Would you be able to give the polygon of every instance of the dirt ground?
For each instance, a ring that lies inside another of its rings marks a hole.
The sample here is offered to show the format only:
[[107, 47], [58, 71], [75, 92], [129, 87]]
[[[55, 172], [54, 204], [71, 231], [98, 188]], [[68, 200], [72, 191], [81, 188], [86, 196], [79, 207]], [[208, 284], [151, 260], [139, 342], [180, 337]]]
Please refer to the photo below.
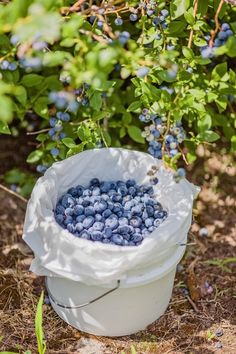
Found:
[[[43, 309], [44, 327], [47, 343], [47, 353], [52, 354], [56, 353], [65, 354], [75, 353], [82, 354], [119, 354], [124, 350], [125, 354], [131, 354], [131, 344], [135, 347], [138, 354], [206, 354], [219, 353], [236, 354], [236, 187], [236, 168], [232, 156], [227, 154], [211, 153], [202, 147], [197, 150], [199, 158], [193, 169], [189, 168], [188, 179], [202, 187], [201, 192], [194, 208], [194, 215], [193, 224], [189, 234], [189, 242], [195, 244], [189, 245], [184, 258], [178, 268], [171, 302], [165, 314], [158, 320], [143, 331], [134, 335], [115, 339], [86, 335], [71, 327], [58, 318], [50, 306], [45, 304]], [[32, 256], [22, 240], [22, 229], [24, 220], [25, 206], [24, 202], [0, 189], [0, 350], [15, 351], [22, 353], [28, 349], [34, 353], [38, 352], [34, 332], [34, 318], [37, 302], [41, 291], [44, 287], [44, 280], [28, 272]], [[14, 144], [7, 145], [5, 140], [0, 141], [0, 156], [6, 163], [1, 163], [1, 174], [10, 167], [22, 165], [27, 151], [21, 151], [12, 155], [14, 148]], [[208, 236], [199, 236], [199, 230], [205, 226], [208, 230]]]

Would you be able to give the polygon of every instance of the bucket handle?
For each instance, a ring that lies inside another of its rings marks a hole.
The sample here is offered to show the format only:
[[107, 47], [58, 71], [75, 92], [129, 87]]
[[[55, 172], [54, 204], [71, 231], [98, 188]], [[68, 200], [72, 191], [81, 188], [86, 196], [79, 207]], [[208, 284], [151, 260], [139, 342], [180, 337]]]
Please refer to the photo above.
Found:
[[102, 298], [118, 289], [120, 286], [120, 280], [117, 280], [117, 285], [113, 288], [107, 291], [101, 295], [92, 300], [89, 301], [79, 305], [74, 306], [66, 305], [62, 304], [56, 300], [49, 289], [48, 285], [47, 276], [45, 279], [45, 283], [46, 289], [48, 293], [49, 297], [56, 305], [65, 309], [77, 309], [85, 307], [101, 299]]

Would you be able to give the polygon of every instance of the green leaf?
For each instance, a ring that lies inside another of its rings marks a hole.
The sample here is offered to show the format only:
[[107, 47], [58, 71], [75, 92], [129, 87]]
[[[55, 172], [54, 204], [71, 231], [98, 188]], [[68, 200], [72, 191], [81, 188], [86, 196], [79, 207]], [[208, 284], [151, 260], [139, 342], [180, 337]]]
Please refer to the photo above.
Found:
[[226, 62], [216, 65], [212, 72], [212, 79], [216, 81], [220, 81], [222, 77], [226, 74], [227, 70], [227, 62]]
[[200, 13], [202, 17], [203, 16], [206, 14], [206, 13], [208, 9], [209, 1], [207, 0], [203, 0], [205, 1], [199, 1], [198, 5], [198, 9], [197, 13]]
[[24, 76], [23, 77], [21, 83], [23, 86], [30, 87], [37, 86], [42, 83], [43, 79], [43, 77], [37, 74], [28, 74]]
[[231, 147], [232, 151], [236, 151], [236, 135], [235, 135], [231, 137]]
[[201, 132], [201, 133], [197, 135], [197, 138], [201, 141], [209, 142], [213, 142], [219, 139], [221, 137], [216, 133], [212, 131], [208, 130], [204, 132]]
[[136, 126], [132, 125], [127, 127], [129, 136], [130, 136], [130, 138], [136, 142], [143, 144], [144, 144], [145, 140], [144, 139], [141, 135], [141, 131], [142, 132], [140, 128]]
[[172, 21], [171, 23], [170, 21], [169, 27], [169, 31], [170, 35], [176, 36], [182, 34], [182, 33], [186, 26], [186, 23], [182, 21]]
[[182, 54], [183, 52], [184, 57], [190, 60], [194, 58], [194, 54], [192, 50], [193, 49], [191, 49], [187, 47], [183, 47], [182, 50]]
[[11, 134], [11, 132], [7, 123], [0, 121], [0, 133], [5, 134], [9, 134], [7, 135]]
[[227, 40], [226, 44], [227, 54], [230, 58], [236, 57], [236, 37], [232, 36]]
[[127, 112], [132, 112], [139, 113], [141, 110], [141, 102], [139, 101], [135, 101], [131, 103], [127, 109]]
[[124, 113], [122, 117], [122, 121], [124, 125], [129, 125], [132, 121], [132, 116], [129, 112], [125, 112], [127, 113]]
[[189, 7], [190, 3], [190, 0], [172, 0], [170, 4], [170, 11], [172, 19], [178, 18], [179, 17], [185, 13]]
[[40, 117], [47, 118], [49, 117], [48, 107], [48, 103], [49, 103], [48, 97], [44, 97], [42, 96], [34, 103], [33, 108], [36, 114], [37, 113]]
[[67, 146], [68, 148], [72, 148], [75, 147], [76, 144], [75, 143], [73, 139], [68, 137], [64, 138], [63, 137], [62, 141], [66, 147]]
[[192, 9], [190, 9], [190, 10], [184, 13], [184, 16], [188, 24], [192, 25], [196, 22], [195, 21], [194, 17], [192, 13]]
[[83, 123], [78, 127], [77, 134], [79, 138], [82, 142], [84, 141], [88, 141], [91, 136], [91, 132], [88, 126], [87, 127], [85, 123]]
[[42, 318], [43, 306], [44, 296], [44, 292], [42, 291], [40, 298], [38, 302], [36, 311], [35, 320], [35, 332], [37, 340], [38, 350], [39, 354], [45, 354], [46, 350], [46, 342], [44, 336], [42, 325]]
[[22, 86], [18, 86], [16, 89], [15, 96], [18, 101], [24, 106], [26, 104], [27, 98], [27, 93], [26, 89]]
[[43, 151], [39, 150], [34, 150], [36, 151], [31, 152], [28, 156], [26, 161], [29, 163], [35, 163], [39, 161], [42, 157], [43, 155]]
[[205, 132], [205, 131], [210, 129], [212, 124], [211, 116], [209, 115], [207, 115], [202, 118], [203, 119], [198, 119], [197, 123], [199, 131], [201, 132]]
[[97, 111], [99, 111], [102, 105], [102, 100], [101, 93], [97, 91], [95, 91], [90, 98], [90, 106], [96, 110]]
[[10, 122], [11, 121], [13, 117], [12, 106], [12, 102], [10, 98], [6, 96], [0, 96], [0, 108], [1, 106], [0, 113], [0, 121], [6, 122]]

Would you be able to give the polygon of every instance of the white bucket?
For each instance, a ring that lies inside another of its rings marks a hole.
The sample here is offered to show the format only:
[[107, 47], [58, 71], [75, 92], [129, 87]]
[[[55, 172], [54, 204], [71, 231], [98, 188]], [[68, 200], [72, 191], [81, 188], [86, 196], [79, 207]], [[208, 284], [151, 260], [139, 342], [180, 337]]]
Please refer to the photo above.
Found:
[[69, 324], [82, 331], [92, 334], [111, 337], [129, 335], [145, 329], [149, 325], [163, 315], [169, 303], [171, 297], [176, 269], [176, 266], [184, 254], [185, 246], [178, 246], [176, 250], [171, 258], [167, 259], [162, 266], [154, 267], [141, 273], [128, 277], [125, 281], [121, 281], [119, 287], [115, 286], [109, 288], [87, 285], [85, 283], [73, 281], [65, 278], [52, 277], [48, 277], [46, 282], [52, 306], [58, 315]]

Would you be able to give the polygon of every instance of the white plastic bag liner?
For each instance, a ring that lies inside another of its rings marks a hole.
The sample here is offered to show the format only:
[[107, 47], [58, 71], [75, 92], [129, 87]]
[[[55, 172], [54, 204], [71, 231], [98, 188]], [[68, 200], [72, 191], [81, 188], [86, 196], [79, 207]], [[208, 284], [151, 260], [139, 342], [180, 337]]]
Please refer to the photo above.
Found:
[[[92, 285], [106, 286], [107, 284], [114, 285], [118, 278], [122, 280], [124, 286], [129, 286], [128, 279], [134, 274], [143, 273], [144, 270], [163, 268], [163, 264], [176, 252], [182, 254], [180, 243], [186, 242], [188, 230], [191, 224], [193, 201], [199, 189], [184, 179], [178, 183], [174, 181], [172, 172], [163, 167], [160, 161], [145, 153], [117, 148], [105, 148], [85, 151], [63, 161], [55, 163], [47, 171], [44, 176], [37, 181], [28, 204], [24, 227], [23, 238], [33, 251], [35, 256], [30, 269], [39, 275], [62, 277]], [[150, 178], [147, 173], [153, 165], [158, 167], [157, 175], [159, 182], [154, 188], [157, 200], [168, 210], [168, 218], [138, 246], [119, 246], [94, 242], [76, 237], [56, 223], [53, 211], [59, 198], [71, 187], [79, 184], [86, 186], [91, 179], [95, 177], [101, 180], [108, 180], [115, 181], [120, 180], [135, 179], [138, 184], [150, 184]]]

